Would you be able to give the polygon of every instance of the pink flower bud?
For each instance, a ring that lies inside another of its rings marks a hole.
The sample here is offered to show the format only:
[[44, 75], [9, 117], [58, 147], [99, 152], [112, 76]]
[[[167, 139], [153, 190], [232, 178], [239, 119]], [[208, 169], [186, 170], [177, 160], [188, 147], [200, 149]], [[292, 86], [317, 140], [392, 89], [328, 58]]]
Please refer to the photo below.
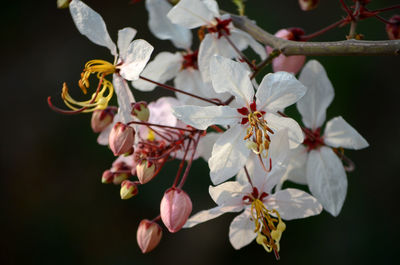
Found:
[[109, 170], [105, 170], [107, 171], [104, 171], [102, 176], [102, 180], [101, 180], [103, 184], [108, 184], [112, 182], [113, 182], [114, 176], [114, 174]]
[[135, 117], [141, 121], [147, 122], [149, 120], [150, 112], [146, 102], [142, 101], [138, 102], [133, 104], [131, 114]]
[[132, 152], [133, 148], [135, 132], [133, 128], [120, 122], [117, 122], [112, 129], [109, 136], [109, 145], [115, 156], [117, 156], [128, 153], [128, 152]]
[[[289, 72], [294, 74], [298, 73], [303, 66], [305, 62], [305, 55], [286, 56], [282, 54], [273, 60], [272, 64], [273, 70], [274, 72], [283, 71]], [[299, 35], [302, 35], [300, 30], [296, 29], [289, 30], [285, 29], [282, 29], [275, 33], [275, 36], [283, 39], [290, 40], [296, 40], [296, 37], [294, 33], [299, 33]], [[271, 47], [267, 46], [267, 53], [271, 53], [273, 49]]]
[[299, 0], [298, 3], [299, 1], [300, 8], [304, 11], [309, 11], [314, 9], [318, 6], [319, 2], [319, 0]]
[[400, 15], [394, 15], [394, 16], [390, 18], [389, 22], [393, 24], [386, 24], [386, 31], [388, 35], [389, 39], [393, 40], [400, 39]]
[[160, 226], [155, 222], [150, 221], [146, 219], [145, 219], [140, 222], [137, 232], [137, 242], [142, 252], [143, 253], [147, 253], [153, 250], [159, 243], [161, 239], [162, 235], [162, 230]]
[[129, 176], [128, 173], [122, 173], [116, 172], [118, 173], [114, 173], [113, 182], [113, 184], [117, 185], [121, 184], [124, 180], [128, 179]]
[[156, 168], [155, 164], [146, 160], [142, 160], [136, 167], [136, 174], [141, 184], [144, 184], [148, 182], [154, 178], [156, 174]]
[[180, 230], [186, 222], [192, 210], [192, 203], [187, 193], [182, 190], [178, 188], [169, 188], [165, 193], [162, 199], [160, 206], [160, 213], [162, 221], [171, 233], [174, 233]]
[[113, 122], [114, 114], [113, 112], [108, 109], [103, 109], [105, 110], [95, 110], [92, 114], [91, 121], [91, 125], [92, 129], [95, 133], [99, 133], [101, 132], [109, 125]]
[[138, 194], [138, 190], [137, 185], [133, 182], [128, 180], [124, 180], [121, 184], [120, 195], [122, 200], [125, 200], [130, 198]]

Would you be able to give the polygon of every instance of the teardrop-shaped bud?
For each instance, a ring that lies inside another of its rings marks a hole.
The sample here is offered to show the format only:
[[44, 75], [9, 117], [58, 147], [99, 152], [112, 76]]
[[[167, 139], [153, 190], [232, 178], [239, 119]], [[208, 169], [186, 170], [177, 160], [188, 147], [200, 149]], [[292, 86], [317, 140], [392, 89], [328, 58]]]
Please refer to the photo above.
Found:
[[68, 8], [69, 7], [69, 3], [72, 1], [68, 0], [57, 0], [57, 8], [62, 9]]
[[389, 39], [393, 40], [400, 39], [400, 15], [393, 15], [395, 16], [391, 17], [389, 21], [392, 24], [386, 24], [386, 31], [388, 35]]
[[[303, 55], [286, 56], [282, 54], [273, 60], [272, 65], [274, 72], [283, 71], [289, 72], [294, 74], [298, 73], [303, 66], [305, 62], [306, 57]], [[288, 40], [298, 40], [298, 37], [305, 33], [299, 29], [281, 29], [274, 35], [277, 37]], [[273, 50], [271, 47], [267, 46], [267, 53], [271, 53]]]
[[118, 185], [120, 184], [125, 180], [129, 178], [129, 174], [124, 172], [123, 173], [119, 172], [115, 173], [114, 172], [113, 183], [113, 184]]
[[128, 180], [124, 180], [121, 184], [120, 195], [122, 200], [125, 200], [130, 198], [138, 194], [138, 189], [136, 183], [133, 182]]
[[102, 181], [103, 184], [108, 184], [112, 182], [113, 182], [114, 176], [114, 174], [109, 170], [107, 170], [103, 172], [101, 181]]
[[159, 243], [162, 237], [162, 230], [160, 226], [155, 222], [145, 219], [140, 222], [137, 232], [137, 242], [142, 252], [143, 253], [147, 253], [153, 250]]
[[162, 199], [160, 206], [160, 213], [162, 221], [171, 233], [174, 233], [180, 230], [186, 222], [192, 210], [192, 203], [190, 198], [187, 193], [182, 190], [178, 188], [169, 188], [165, 193]]
[[114, 114], [110, 109], [105, 109], [103, 110], [97, 110], [93, 111], [91, 119], [91, 125], [92, 129], [95, 133], [99, 133], [101, 132], [108, 126], [113, 122]]
[[109, 136], [109, 144], [110, 148], [114, 154], [116, 156], [117, 156], [128, 153], [133, 151], [133, 148], [135, 132], [133, 128], [120, 122], [117, 122], [112, 129]]
[[309, 11], [314, 9], [318, 6], [319, 2], [319, 0], [299, 0], [298, 3], [299, 1], [300, 8], [304, 11]]
[[136, 167], [136, 174], [141, 184], [144, 184], [150, 181], [151, 180], [155, 177], [156, 169], [155, 163], [153, 163], [147, 160], [142, 160]]
[[146, 102], [142, 101], [132, 104], [132, 110], [131, 112], [132, 116], [136, 117], [138, 120], [146, 122], [149, 120], [150, 112]]

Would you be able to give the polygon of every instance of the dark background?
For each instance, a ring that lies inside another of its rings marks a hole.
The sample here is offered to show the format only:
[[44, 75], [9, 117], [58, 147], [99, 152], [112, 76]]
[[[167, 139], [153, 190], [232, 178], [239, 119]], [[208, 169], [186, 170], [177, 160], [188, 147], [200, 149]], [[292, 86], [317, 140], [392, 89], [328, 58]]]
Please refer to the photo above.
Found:
[[[108, 149], [98, 145], [89, 125], [90, 115], [65, 116], [52, 112], [46, 104], [46, 96], [53, 96], [57, 105], [62, 106], [59, 97], [62, 84], [65, 80], [77, 96], [78, 89], [75, 85], [85, 62], [91, 59], [113, 60], [107, 50], [90, 42], [77, 31], [67, 10], [56, 10], [56, 0], [48, 1], [9, 1], [2, 3], [1, 14], [2, 31], [1, 98], [2, 127], [1, 134], [1, 209], [0, 264], [169, 264], [248, 264], [252, 262], [262, 264], [394, 264], [398, 258], [398, 218], [400, 128], [399, 123], [399, 77], [400, 61], [398, 57], [318, 57], [319, 61], [324, 65], [335, 88], [336, 97], [328, 111], [328, 119], [340, 114], [369, 141], [370, 147], [364, 150], [347, 153], [357, 165], [355, 172], [348, 174], [349, 184], [348, 195], [340, 216], [335, 218], [324, 212], [318, 216], [302, 220], [287, 222], [287, 229], [281, 241], [281, 261], [277, 262], [255, 242], [237, 252], [233, 249], [228, 240], [228, 225], [236, 214], [229, 214], [191, 229], [170, 234], [165, 230], [161, 245], [150, 254], [142, 255], [136, 243], [136, 228], [141, 219], [158, 216], [159, 202], [164, 191], [172, 181], [176, 171], [177, 163], [169, 164], [157, 178], [141, 188], [138, 197], [125, 201], [120, 200], [118, 186], [100, 184], [101, 173], [110, 166], [114, 158]], [[283, 27], [300, 26], [310, 33], [340, 19], [344, 14], [338, 1], [324, 1], [315, 12], [302, 12], [295, 1], [264, 1], [248, 0], [247, 14], [262, 27], [273, 33]], [[117, 30], [129, 25], [139, 30], [136, 38], [144, 38], [155, 46], [154, 55], [164, 50], [175, 50], [169, 41], [159, 41], [147, 29], [147, 14], [142, 3], [128, 6], [128, 0], [114, 1], [84, 1], [103, 16], [112, 38], [116, 41]], [[210, 182], [205, 161], [197, 161], [185, 188], [194, 202], [194, 212], [214, 206], [207, 192]], [[369, 39], [387, 39], [383, 23], [373, 19], [359, 23], [357, 30]], [[316, 40], [341, 40], [348, 32], [348, 27], [334, 30]], [[374, 9], [400, 3], [398, 1], [374, 1], [369, 6]], [[159, 97], [161, 90], [147, 94], [134, 92], [137, 100]], [[229, 0], [218, 1], [225, 10], [235, 11]], [[393, 12], [382, 15], [387, 18]]]

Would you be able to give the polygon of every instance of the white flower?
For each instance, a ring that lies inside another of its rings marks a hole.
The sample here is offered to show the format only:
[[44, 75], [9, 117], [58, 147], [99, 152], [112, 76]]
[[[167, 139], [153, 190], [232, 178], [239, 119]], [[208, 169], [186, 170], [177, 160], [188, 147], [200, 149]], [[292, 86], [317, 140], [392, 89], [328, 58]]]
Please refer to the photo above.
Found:
[[[146, 0], [146, 7], [149, 13], [149, 26], [153, 34], [162, 39], [170, 39], [177, 48], [183, 49], [183, 51], [174, 53], [166, 52], [161, 52], [146, 66], [141, 75], [146, 78], [160, 83], [164, 83], [174, 78], [174, 85], [177, 89], [206, 98], [223, 98], [227, 96], [215, 93], [210, 83], [206, 84], [202, 79], [198, 66], [198, 51], [191, 51], [192, 39], [191, 31], [185, 27], [177, 24], [173, 24], [167, 17], [167, 13], [171, 10], [172, 5], [165, 0]], [[210, 104], [182, 93], [176, 93], [176, 97], [183, 103], [191, 105], [208, 105]], [[137, 89], [143, 91], [152, 91], [157, 85], [147, 81], [139, 79], [132, 82], [132, 85]]]
[[190, 49], [192, 41], [192, 36], [191, 31], [187, 29], [187, 28], [177, 24], [173, 24], [167, 17], [167, 14], [173, 6], [166, 0], [146, 0], [145, 4], [147, 10], [149, 14], [149, 18], [148, 25], [151, 32], [158, 38], [164, 40], [168, 39], [172, 41], [175, 47], [181, 48], [186, 50]]
[[235, 217], [230, 226], [229, 233], [229, 238], [232, 245], [235, 249], [239, 249], [249, 244], [257, 237], [257, 242], [265, 247], [267, 251], [279, 251], [279, 241], [285, 226], [282, 220], [290, 220], [309, 217], [321, 213], [322, 207], [315, 198], [304, 192], [296, 189], [286, 189], [272, 194], [272, 190], [279, 181], [285, 171], [285, 156], [288, 146], [287, 130], [284, 130], [275, 135], [271, 145], [270, 154], [267, 160], [271, 159], [271, 171], [267, 173], [262, 168], [258, 160], [251, 158], [246, 165], [252, 185], [250, 184], [243, 170], [239, 181], [229, 181], [215, 187], [210, 186], [209, 191], [210, 195], [217, 205], [216, 207], [211, 209], [202, 211], [189, 218], [184, 227], [189, 228], [201, 223], [215, 218], [227, 212], [238, 212], [243, 211], [241, 214]]
[[103, 19], [100, 15], [81, 1], [77, 0], [72, 0], [69, 6], [72, 17], [78, 30], [90, 40], [94, 43], [109, 48], [117, 63], [116, 67], [118, 70], [120, 75], [127, 80], [136, 80], [148, 61], [153, 50], [153, 48], [147, 41], [140, 39], [133, 41], [132, 40], [136, 34], [136, 30], [132, 28], [125, 28], [118, 31], [118, 42], [117, 42], [119, 54], [117, 52], [117, 47], [110, 37]]
[[250, 46], [256, 53], [260, 55], [261, 59], [265, 59], [266, 55], [264, 47], [258, 43], [248, 34], [233, 27], [229, 15], [220, 16], [217, 2], [213, 0], [181, 0], [167, 15], [173, 23], [181, 25], [189, 29], [192, 29], [203, 26], [207, 28], [209, 34], [206, 34], [199, 47], [199, 68], [203, 78], [203, 81], [207, 83], [211, 81], [209, 63], [212, 57], [217, 54], [229, 58], [239, 57], [237, 53], [226, 38], [222, 37], [222, 34], [226, 34], [232, 42], [239, 50], [243, 50]]
[[326, 114], [326, 110], [332, 101], [334, 96], [334, 90], [329, 80], [323, 67], [319, 62], [313, 60], [308, 62], [301, 72], [299, 80], [308, 88], [305, 96], [297, 102], [297, 107], [302, 116], [303, 123], [307, 127], [304, 144], [300, 146], [296, 149], [291, 163], [289, 166], [288, 175], [283, 178], [302, 184], [308, 184], [311, 192], [321, 203], [325, 209], [335, 217], [339, 214], [343, 205], [347, 191], [347, 179], [344, 167], [341, 160], [332, 148], [344, 148], [358, 150], [369, 146], [367, 141], [351, 126], [340, 116], [334, 118], [327, 122], [323, 135], [321, 135], [321, 128], [325, 121]]
[[220, 56], [214, 56], [210, 64], [212, 83], [216, 92], [221, 93], [227, 92], [235, 96], [236, 104], [241, 107], [236, 109], [229, 106], [211, 106], [207, 107], [189, 106], [182, 106], [174, 108], [175, 115], [185, 123], [199, 129], [204, 130], [210, 125], [217, 124], [231, 127], [223, 133], [214, 145], [209, 163], [211, 179], [214, 184], [218, 184], [233, 176], [244, 166], [250, 153], [250, 148], [257, 153], [261, 154], [267, 151], [271, 134], [284, 128], [288, 128], [291, 147], [294, 148], [303, 142], [303, 134], [297, 122], [292, 119], [276, 115], [278, 111], [294, 103], [304, 95], [306, 89], [292, 74], [281, 72], [266, 75], [260, 85], [254, 98], [254, 89], [249, 77], [250, 73], [242, 64]]
[[[114, 64], [109, 63], [101, 60], [93, 60], [94, 70], [90, 69], [88, 72], [92, 71], [101, 74], [108, 71], [113, 73], [113, 84], [117, 97], [119, 109], [117, 114], [114, 118], [114, 122], [107, 127], [98, 137], [98, 142], [103, 145], [108, 145], [108, 136], [113, 126], [117, 122], [127, 123], [133, 119], [131, 115], [131, 103], [135, 102], [134, 97], [125, 79], [130, 80], [137, 79], [148, 61], [154, 48], [148, 42], [140, 39], [132, 41], [135, 36], [137, 31], [129, 27], [119, 30], [117, 45], [111, 40], [104, 21], [102, 17], [83, 2], [78, 0], [72, 0], [69, 6], [73, 20], [78, 30], [90, 40], [96, 44], [106, 47], [110, 49], [111, 54], [115, 56]], [[118, 47], [119, 54], [116, 52]]]

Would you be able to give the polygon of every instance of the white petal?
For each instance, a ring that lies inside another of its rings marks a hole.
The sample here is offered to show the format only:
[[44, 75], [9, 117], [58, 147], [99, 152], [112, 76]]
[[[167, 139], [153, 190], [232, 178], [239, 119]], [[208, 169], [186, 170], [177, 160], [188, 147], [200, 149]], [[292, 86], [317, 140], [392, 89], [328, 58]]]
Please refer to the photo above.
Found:
[[241, 208], [243, 207], [229, 206], [218, 206], [216, 207], [208, 210], [204, 210], [197, 213], [189, 218], [183, 227], [186, 228], [190, 228], [194, 226], [207, 221], [218, 217], [223, 214], [227, 212], [237, 212], [243, 209]]
[[148, 61], [154, 48], [147, 41], [140, 39], [132, 41], [126, 52], [126, 56], [123, 60], [123, 64], [120, 68], [120, 72], [121, 76], [128, 80], [136, 80], [139, 78], [139, 74], [142, 72]]
[[199, 69], [202, 75], [203, 81], [207, 83], [211, 82], [210, 69], [210, 62], [214, 55], [219, 55], [228, 58], [233, 58], [238, 55], [230, 45], [225, 38], [218, 38], [216, 34], [207, 34], [203, 40], [200, 44], [198, 56], [198, 63]]
[[296, 147], [303, 142], [304, 138], [303, 132], [297, 122], [291, 118], [281, 117], [271, 113], [267, 113], [265, 116], [269, 126], [273, 131], [278, 131], [283, 129], [286, 128], [288, 129], [289, 140], [289, 144], [290, 148], [294, 148]]
[[258, 109], [276, 112], [275, 111], [281, 110], [293, 104], [299, 100], [306, 93], [306, 88], [296, 79], [294, 75], [286, 72], [269, 73], [264, 77], [257, 91], [256, 95], [257, 101], [256, 101]]
[[172, 41], [174, 45], [178, 48], [189, 49], [191, 45], [192, 41], [192, 35], [191, 31], [181, 25], [173, 24], [167, 17], [168, 12], [171, 10], [172, 6], [168, 1], [164, 0], [146, 0], [145, 4], [149, 14], [149, 19], [148, 24], [151, 32], [158, 38], [164, 40], [168, 39]]
[[288, 159], [289, 145], [288, 130], [285, 128], [278, 131], [273, 135], [271, 137], [271, 143], [269, 147], [268, 156], [272, 161], [273, 165], [277, 164], [281, 165], [286, 164]]
[[217, 1], [213, 0], [202, 0], [203, 4], [213, 13], [214, 17], [220, 17], [219, 8]]
[[297, 189], [287, 189], [276, 192], [274, 195], [268, 196], [265, 200], [265, 204], [268, 210], [276, 209], [280, 215], [282, 219], [286, 220], [290, 220], [304, 218], [315, 215], [319, 214], [322, 210], [322, 206], [317, 200], [317, 199], [305, 192]]
[[210, 170], [211, 179], [214, 185], [219, 184], [232, 177], [239, 172], [239, 171], [245, 164], [249, 155], [250, 151], [246, 146], [244, 138], [246, 134], [246, 130], [239, 124], [232, 127], [225, 132], [217, 141], [214, 146], [212, 151], [212, 155], [208, 162]]
[[126, 27], [118, 31], [118, 39], [117, 43], [119, 51], [119, 54], [121, 58], [125, 58], [126, 57], [126, 53], [129, 46], [135, 36], [137, 32], [137, 30], [130, 27]]
[[334, 118], [328, 122], [327, 122], [324, 134], [324, 142], [328, 145], [335, 147], [340, 147], [357, 150], [368, 147], [369, 145], [367, 141], [350, 125], [340, 116]]
[[347, 179], [343, 165], [335, 153], [328, 147], [321, 147], [320, 150], [314, 150], [310, 152], [307, 164], [307, 181], [312, 194], [313, 194], [328, 212], [335, 216], [339, 214], [343, 205], [347, 191]]
[[[113, 123], [106, 127], [98, 136], [97, 140], [98, 144], [106, 146], [109, 144], [109, 135], [115, 123], [114, 121]], [[114, 120], [115, 118], [117, 116], [114, 116]]]
[[[217, 94], [212, 87], [211, 83], [204, 83], [201, 76], [200, 72], [198, 70], [188, 69], [184, 69], [179, 72], [174, 80], [174, 84], [177, 89], [203, 97], [208, 98], [213, 98], [224, 99], [230, 97], [227, 95]], [[210, 106], [210, 103], [204, 101], [182, 93], [177, 92], [176, 97], [185, 105]]]
[[230, 59], [217, 55], [212, 58], [210, 64], [210, 70], [212, 82], [214, 89], [217, 93], [222, 93], [226, 92], [230, 93], [235, 96], [238, 103], [248, 107], [253, 100], [254, 93], [254, 89], [249, 77], [250, 73], [242, 64], [234, 61]]
[[211, 154], [213, 146], [217, 140], [221, 135], [221, 133], [210, 132], [205, 135], [206, 136], [201, 137], [198, 146], [197, 151], [202, 158], [206, 161], [208, 161], [211, 156]]
[[175, 5], [167, 15], [167, 16], [174, 24], [178, 24], [190, 29], [196, 28], [207, 24], [213, 20], [214, 16], [213, 12], [207, 8], [205, 4], [198, 0], [182, 0], [176, 5]]
[[[175, 77], [178, 73], [181, 67], [182, 57], [180, 53], [175, 53], [175, 54], [167, 52], [160, 52], [154, 59], [154, 60], [147, 64], [147, 65], [141, 74], [141, 76], [160, 83], [164, 83], [169, 80]], [[135, 88], [141, 91], [152, 91], [157, 85], [141, 79], [133, 80], [132, 84]]]
[[235, 217], [230, 226], [229, 231], [229, 238], [232, 245], [235, 249], [239, 249], [251, 243], [255, 239], [257, 235], [254, 231], [255, 227], [254, 222], [250, 220], [251, 216], [250, 211], [251, 210], [247, 209], [245, 211], [236, 217]]
[[240, 122], [240, 115], [237, 110], [232, 108], [228, 106], [213, 106], [203, 107], [186, 105], [184, 106], [175, 107], [173, 110], [174, 115], [180, 120], [189, 125], [198, 129], [203, 130], [207, 129], [211, 125], [217, 124], [222, 125], [231, 125]]
[[260, 57], [263, 61], [267, 56], [265, 47], [257, 42], [252, 36], [245, 32], [235, 28], [233, 28], [232, 30], [231, 28], [231, 33], [230, 38], [235, 45], [239, 50], [244, 50], [248, 47], [249, 47], [260, 56]]
[[113, 74], [113, 84], [117, 98], [119, 108], [118, 110], [118, 114], [120, 117], [120, 121], [124, 123], [127, 123], [133, 120], [132, 116], [131, 115], [131, 109], [132, 111], [131, 103], [134, 103], [135, 101], [134, 97], [126, 81], [117, 74]]
[[162, 97], [157, 100], [157, 101], [149, 103], [148, 108], [150, 109], [150, 113], [149, 122], [152, 123], [170, 126], [176, 126], [177, 124], [177, 120], [175, 116], [173, 115], [172, 111], [173, 107], [181, 105], [180, 104], [180, 103], [176, 98], [170, 97]]
[[221, 205], [231, 205], [242, 206], [243, 204], [243, 194], [244, 194], [243, 190], [248, 186], [250, 185], [243, 185], [236, 181], [228, 181], [216, 186], [209, 186], [209, 194], [216, 204]]
[[285, 175], [281, 178], [283, 183], [286, 179], [287, 180], [300, 184], [304, 184], [303, 185], [307, 184], [306, 175], [306, 164], [308, 156], [308, 153], [304, 145], [299, 145], [297, 148], [289, 150], [289, 161]]
[[271, 190], [280, 182], [286, 171], [288, 161], [289, 149], [288, 129], [283, 129], [274, 134], [271, 138], [271, 143], [269, 149], [268, 156], [264, 163], [268, 170], [271, 165], [271, 171], [267, 173], [263, 169], [263, 174], [255, 174], [253, 178], [253, 183], [259, 188], [259, 192], [271, 193]]
[[104, 21], [102, 17], [96, 12], [84, 3], [81, 1], [73, 0], [69, 5], [70, 12], [72, 16], [74, 22], [77, 28], [81, 34], [87, 36], [93, 43], [110, 48], [111, 54], [115, 55], [117, 54], [116, 47], [114, 43], [111, 39], [108, 32]]
[[326, 110], [332, 101], [334, 96], [334, 90], [322, 65], [317, 60], [310, 60], [304, 67], [300, 75], [299, 80], [307, 87], [307, 91], [305, 95], [297, 104], [297, 108], [301, 114], [304, 125], [314, 130], [322, 126], [326, 117]]

